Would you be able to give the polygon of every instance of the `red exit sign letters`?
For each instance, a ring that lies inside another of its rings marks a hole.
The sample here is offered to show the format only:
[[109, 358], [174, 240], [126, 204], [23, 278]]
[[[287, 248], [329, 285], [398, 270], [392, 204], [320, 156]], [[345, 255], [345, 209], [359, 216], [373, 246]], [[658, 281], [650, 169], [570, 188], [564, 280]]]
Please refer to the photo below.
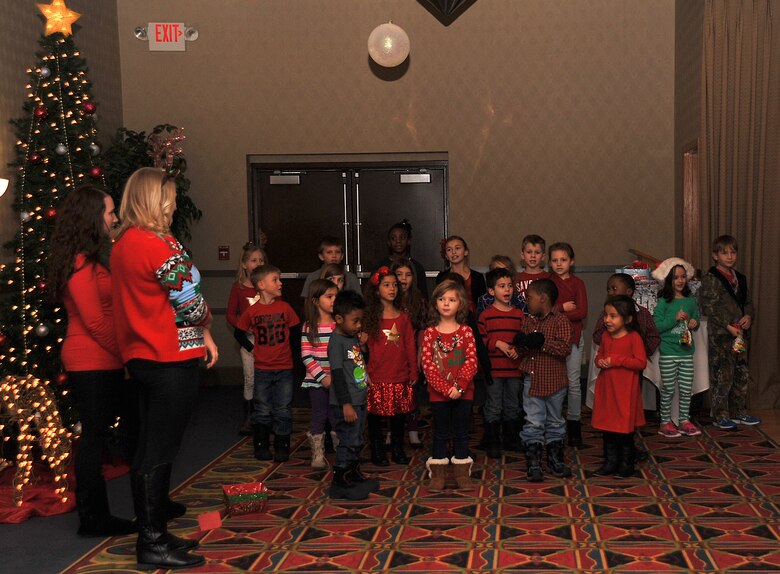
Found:
[[184, 23], [176, 23], [150, 22], [147, 29], [148, 35], [149, 47], [150, 51], [185, 51], [186, 47], [186, 43], [184, 33], [185, 27]]

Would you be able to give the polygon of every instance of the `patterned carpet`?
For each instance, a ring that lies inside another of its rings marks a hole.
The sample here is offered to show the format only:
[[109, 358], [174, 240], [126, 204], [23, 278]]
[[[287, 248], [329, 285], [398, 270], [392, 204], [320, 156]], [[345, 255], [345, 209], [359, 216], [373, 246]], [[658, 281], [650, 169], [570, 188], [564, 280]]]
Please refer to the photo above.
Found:
[[[601, 448], [600, 435], [585, 433], [586, 448], [567, 453], [576, 475], [569, 480], [547, 477], [544, 483], [530, 484], [524, 480], [524, 460], [516, 455], [505, 456], [502, 463], [487, 460], [482, 451], [475, 450], [477, 486], [472, 493], [428, 493], [423, 480], [425, 452], [418, 449], [409, 467], [394, 465], [379, 470], [366, 463], [363, 470], [381, 478], [381, 490], [364, 502], [331, 501], [326, 495], [328, 474], [311, 470], [302, 427], [297, 429], [293, 458], [283, 465], [255, 461], [248, 440], [237, 444], [179, 488], [175, 497], [191, 510], [172, 525], [177, 534], [200, 539], [200, 550], [208, 562], [195, 572], [465, 572], [583, 572], [626, 572], [654, 574], [666, 572], [780, 572], [780, 449], [756, 427], [729, 432], [706, 427], [701, 437], [669, 439], [655, 434], [655, 425], [644, 430], [643, 440], [652, 455], [631, 480], [586, 477], [586, 472], [597, 467]], [[197, 531], [197, 514], [223, 508], [220, 485], [262, 480], [273, 491], [264, 513], [226, 518], [221, 528], [204, 532]], [[134, 536], [107, 540], [64, 572], [135, 572]], [[295, 419], [306, 420], [303, 412]]]

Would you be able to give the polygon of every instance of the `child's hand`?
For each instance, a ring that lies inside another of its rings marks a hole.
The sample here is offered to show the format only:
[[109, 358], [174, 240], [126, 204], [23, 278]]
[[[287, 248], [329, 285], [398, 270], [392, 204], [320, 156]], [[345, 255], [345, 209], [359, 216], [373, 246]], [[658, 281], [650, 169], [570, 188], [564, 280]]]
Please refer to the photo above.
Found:
[[514, 360], [518, 359], [519, 355], [515, 347], [511, 346], [510, 346], [507, 353], [506, 354], [509, 359]]
[[349, 423], [353, 423], [357, 421], [357, 415], [352, 405], [350, 404], [345, 404], [342, 408], [345, 422]]
[[564, 312], [569, 312], [573, 311], [577, 309], [577, 305], [573, 302], [570, 301], [563, 303], [562, 309], [563, 307]]
[[681, 310], [677, 312], [676, 319], [678, 321], [687, 321], [688, 319], [688, 315], [685, 311]]
[[698, 321], [697, 320], [692, 318], [688, 321], [688, 325], [689, 329], [696, 329], [698, 325]]
[[611, 357], [606, 357], [597, 361], [597, 366], [602, 369], [607, 369], [611, 367]]
[[749, 330], [752, 323], [752, 317], [748, 315], [744, 315], [739, 321], [738, 323], [742, 330]]
[[206, 361], [206, 368], [209, 369], [215, 365], [218, 359], [218, 349], [216, 344], [211, 334], [210, 329], [203, 329], [204, 344], [207, 354]]
[[323, 378], [321, 382], [322, 386], [326, 389], [330, 388], [332, 380], [330, 376], [328, 375]]
[[451, 400], [455, 400], [460, 399], [462, 395], [460, 391], [453, 385], [448, 392], [448, 396]]
[[740, 335], [742, 332], [738, 324], [733, 324], [731, 325], [727, 325], [726, 328], [729, 333], [732, 337], [736, 337]]

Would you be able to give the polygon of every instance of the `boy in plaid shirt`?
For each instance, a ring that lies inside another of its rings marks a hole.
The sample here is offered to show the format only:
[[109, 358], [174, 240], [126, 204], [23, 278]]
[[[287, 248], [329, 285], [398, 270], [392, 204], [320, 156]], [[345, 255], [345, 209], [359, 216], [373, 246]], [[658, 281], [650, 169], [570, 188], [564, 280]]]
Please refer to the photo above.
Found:
[[566, 422], [562, 414], [562, 406], [567, 393], [568, 381], [566, 358], [571, 351], [572, 324], [565, 316], [554, 309], [558, 296], [558, 289], [551, 279], [540, 279], [529, 284], [526, 293], [526, 302], [529, 313], [515, 339], [515, 344], [521, 357], [519, 368], [525, 374], [523, 388], [523, 404], [526, 420], [521, 436], [526, 447], [527, 477], [530, 482], [541, 482], [544, 478], [541, 463], [543, 444], [547, 449], [547, 468], [557, 477], [571, 477], [571, 469], [564, 464], [564, 440], [566, 429]]

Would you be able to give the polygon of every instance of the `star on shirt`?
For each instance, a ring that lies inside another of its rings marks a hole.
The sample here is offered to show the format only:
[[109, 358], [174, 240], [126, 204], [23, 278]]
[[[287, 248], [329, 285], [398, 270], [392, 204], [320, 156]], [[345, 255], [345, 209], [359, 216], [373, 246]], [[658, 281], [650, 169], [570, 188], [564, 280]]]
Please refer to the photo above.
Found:
[[260, 295], [259, 293], [252, 297], [253, 298], [247, 297], [247, 300], [250, 306], [254, 305], [254, 304], [260, 300]]
[[386, 336], [386, 340], [385, 345], [392, 341], [398, 347], [401, 336], [397, 329], [396, 325], [394, 322], [391, 329], [383, 329], [382, 332]]

